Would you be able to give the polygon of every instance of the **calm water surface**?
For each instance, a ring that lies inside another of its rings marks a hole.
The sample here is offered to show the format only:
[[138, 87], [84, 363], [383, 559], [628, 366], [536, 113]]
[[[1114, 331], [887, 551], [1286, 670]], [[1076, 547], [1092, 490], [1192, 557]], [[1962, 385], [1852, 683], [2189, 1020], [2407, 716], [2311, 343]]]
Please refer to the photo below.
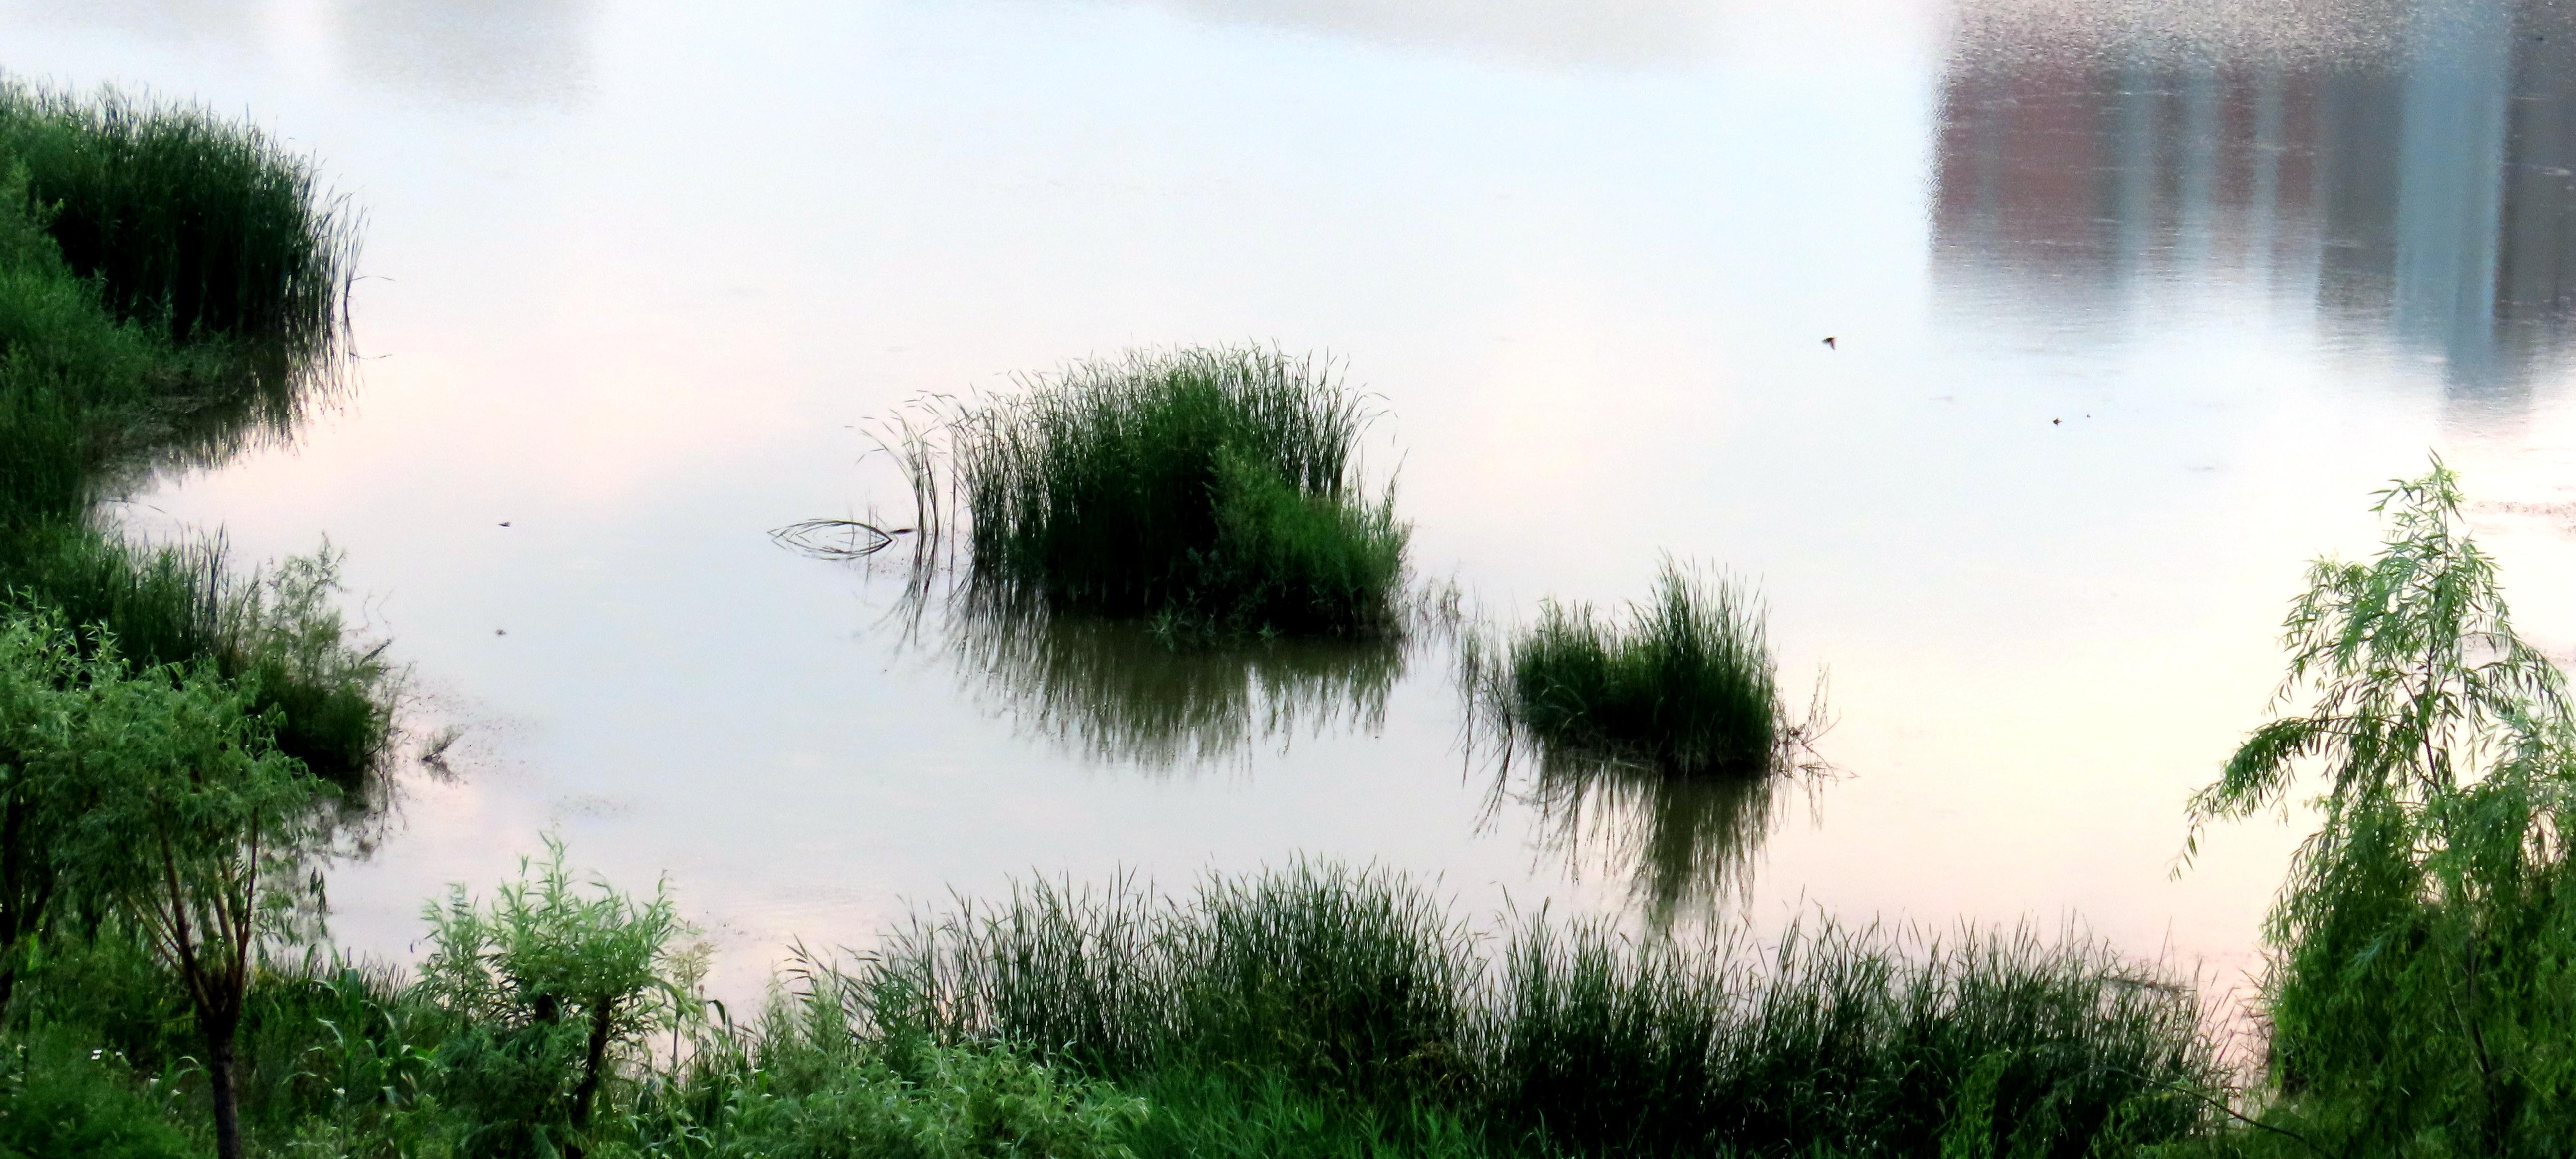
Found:
[[[2576, 644], [2576, 430], [2567, 362], [2576, 259], [2576, 24], [2543, 4], [1703, 3], [690, 3], [274, 0], [0, 4], [0, 66], [64, 84], [142, 86], [247, 114], [322, 159], [369, 220], [355, 307], [362, 389], [302, 442], [134, 496], [139, 529], [222, 528], [247, 555], [345, 548], [353, 609], [415, 666], [419, 727], [461, 726], [448, 779], [415, 774], [382, 849], [333, 879], [339, 938], [374, 953], [412, 953], [419, 903], [451, 880], [491, 883], [554, 829], [585, 862], [637, 888], [664, 874], [719, 948], [724, 987], [753, 987], [790, 941], [861, 945], [913, 906], [1033, 873], [1167, 881], [1321, 854], [1432, 874], [1472, 913], [1519, 906], [1776, 928], [1804, 912], [1927, 923], [2079, 920], [2138, 954], [2170, 953], [2239, 984], [2297, 830], [2269, 819], [2229, 829], [2179, 878], [2184, 800], [2261, 717], [2282, 664], [2273, 635], [2308, 557], [2369, 548], [2368, 491], [2439, 453], [2464, 472], [2529, 632], [2557, 650]], [[901, 579], [782, 551], [766, 532], [797, 519], [906, 508], [864, 432], [907, 401], [1134, 345], [1248, 340], [1331, 353], [1384, 400], [1370, 461], [1398, 478], [1420, 566], [1505, 622], [1549, 596], [1617, 600], [1644, 590], [1661, 551], [1722, 564], [1762, 583], [1789, 685], [1829, 672], [1837, 779], [1781, 798], [1766, 840], [1746, 838], [1743, 803], [1614, 786], [1502, 785], [1465, 752], [1446, 649], [1174, 658], [1107, 628], [961, 636], [900, 615]]]

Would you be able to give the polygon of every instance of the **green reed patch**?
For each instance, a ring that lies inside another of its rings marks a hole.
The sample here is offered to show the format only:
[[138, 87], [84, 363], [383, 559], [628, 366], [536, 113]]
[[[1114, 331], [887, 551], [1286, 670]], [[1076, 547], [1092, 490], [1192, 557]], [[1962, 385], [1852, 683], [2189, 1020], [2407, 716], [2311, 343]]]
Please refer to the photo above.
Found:
[[1743, 586], [1667, 560], [1660, 571], [1652, 598], [1632, 604], [1623, 616], [1606, 615], [1585, 604], [1545, 603], [1538, 623], [1500, 647], [1476, 635], [1467, 636], [1462, 667], [1473, 709], [1496, 725], [1508, 743], [1533, 742], [1555, 751], [1631, 762], [1679, 776], [1756, 777], [1778, 771], [1809, 737], [1813, 723], [1792, 722], [1781, 696], [1759, 601]]
[[893, 938], [867, 982], [880, 1026], [948, 1041], [1007, 1041], [1118, 1082], [1156, 1084], [1193, 1074], [1265, 1075], [1388, 1124], [1447, 1116], [1484, 1125], [1485, 1140], [1509, 1148], [1621, 1154], [1806, 1154], [1819, 1147], [1892, 1154], [1947, 1152], [2078, 1156], [2186, 1136], [2207, 1126], [2201, 1095], [2219, 1076], [2190, 990], [2079, 938], [2048, 944], [2023, 931], [1925, 940], [1831, 927], [1792, 934], [1770, 962], [1663, 941], [1633, 942], [1596, 925], [1557, 926], [1538, 918], [1511, 928], [1490, 951], [1419, 884], [1391, 874], [1303, 864], [1282, 872], [1212, 880], [1193, 897], [1173, 898], [1125, 885], [1090, 893], [1039, 882], [988, 908], [968, 904]]
[[1177, 631], [1367, 637], [1398, 632], [1407, 530], [1393, 515], [1391, 494], [1371, 499], [1359, 474], [1358, 442], [1368, 422], [1359, 397], [1317, 363], [1250, 348], [1141, 353], [1025, 380], [1019, 393], [964, 412], [953, 426], [956, 475], [964, 498], [975, 582], [1033, 595], [1053, 607], [1123, 617], [1155, 617]]

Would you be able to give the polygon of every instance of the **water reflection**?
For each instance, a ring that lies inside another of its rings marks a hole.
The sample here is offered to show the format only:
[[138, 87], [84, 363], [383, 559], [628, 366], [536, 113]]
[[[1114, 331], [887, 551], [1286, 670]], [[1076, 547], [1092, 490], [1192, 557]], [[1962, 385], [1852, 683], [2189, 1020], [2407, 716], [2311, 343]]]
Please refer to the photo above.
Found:
[[[1517, 801], [1536, 810], [1545, 848], [1564, 859], [1573, 877], [1597, 873], [1628, 879], [1630, 900], [1653, 931], [1668, 931], [1675, 921], [1707, 916], [1729, 901], [1750, 897], [1752, 859], [1777, 820], [1786, 777], [1685, 777], [1643, 765], [1542, 749], [1519, 761], [1505, 760], [1495, 780], [1490, 810], [1497, 812], [1506, 801]], [[1529, 771], [1517, 776], [1513, 765]]]
[[1704, 56], [1718, 40], [1721, 13], [1717, 6], [1680, 0], [1418, 0], [1403, 4], [1372, 3], [1367, 0], [1130, 0], [1142, 6], [1168, 9], [1211, 22], [1264, 26], [1377, 43], [1546, 66], [1573, 67], [1595, 66], [1626, 67], [1675, 64]]
[[2077, 337], [2112, 338], [2159, 286], [2248, 285], [2274, 302], [2311, 307], [2336, 348], [2389, 344], [2402, 354], [2439, 362], [2452, 397], [2517, 405], [2567, 346], [2576, 183], [2576, 12], [2537, 0], [2516, 3], [2256, 4], [2223, 21], [2197, 4], [2177, 8], [2211, 26], [2069, 19], [2055, 26], [2015, 19], [2016, 5], [1978, 5], [1959, 23], [1943, 88], [1934, 219], [1934, 274], [1951, 305], [2015, 314]]
[[1406, 667], [1403, 647], [1394, 643], [1355, 643], [1279, 639], [1224, 645], [1176, 644], [1146, 623], [1020, 611], [970, 599], [957, 604], [948, 617], [946, 643], [961, 672], [1025, 730], [1054, 739], [1082, 757], [1166, 769], [1202, 767], [1246, 758], [1256, 745], [1336, 728], [1375, 733], [1383, 727], [1389, 692]]
[[591, 6], [588, 0], [371, 0], [363, 4], [341, 4], [332, 15], [351, 67], [362, 77], [461, 101], [496, 104], [564, 105], [572, 102], [590, 83], [589, 51]]

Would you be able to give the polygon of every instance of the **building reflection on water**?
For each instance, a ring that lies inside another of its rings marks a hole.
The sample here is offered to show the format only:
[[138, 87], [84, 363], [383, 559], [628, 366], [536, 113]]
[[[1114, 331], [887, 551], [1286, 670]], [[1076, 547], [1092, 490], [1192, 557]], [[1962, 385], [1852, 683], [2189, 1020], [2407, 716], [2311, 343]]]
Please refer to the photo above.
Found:
[[2439, 359], [2451, 398], [2516, 407], [2563, 352], [2576, 299], [2576, 14], [2543, 0], [2503, 4], [2466, 0], [2389, 9], [2380, 47], [2321, 54], [2283, 53], [2262, 46], [2102, 34], [2089, 46], [2012, 44], [2013, 24], [1962, 19], [1942, 85], [1933, 224], [1935, 276], [1947, 298], [2048, 319], [2076, 332], [2116, 326], [2156, 287], [2250, 284], [2275, 302], [2311, 305], [2328, 344], [2357, 349], [2382, 343], [2417, 359]]

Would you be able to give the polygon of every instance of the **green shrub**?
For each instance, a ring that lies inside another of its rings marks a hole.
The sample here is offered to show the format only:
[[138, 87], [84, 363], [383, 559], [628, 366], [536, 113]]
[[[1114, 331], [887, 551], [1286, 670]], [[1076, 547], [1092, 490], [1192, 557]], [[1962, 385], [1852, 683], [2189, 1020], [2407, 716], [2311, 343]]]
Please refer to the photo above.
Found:
[[523, 860], [521, 880], [505, 884], [488, 906], [475, 904], [460, 884], [444, 904], [427, 907], [434, 947], [423, 966], [422, 993], [464, 1026], [438, 1048], [442, 1095], [468, 1126], [463, 1139], [471, 1152], [497, 1156], [544, 1155], [589, 1144], [603, 1088], [644, 1035], [688, 1013], [695, 1004], [677, 938], [687, 932], [666, 890], [640, 905], [601, 881], [586, 891], [573, 884], [560, 843], [548, 839], [549, 858], [540, 863]]
[[1356, 452], [1366, 420], [1357, 397], [1319, 367], [1254, 348], [1135, 355], [1025, 382], [1021, 394], [967, 412], [954, 424], [956, 467], [968, 514], [973, 574], [977, 583], [1061, 609], [1158, 618], [1180, 630], [1364, 637], [1396, 633], [1407, 529], [1393, 518], [1391, 496], [1372, 502], [1362, 492]]
[[904, 1070], [881, 1058], [848, 1059], [799, 1092], [748, 1101], [723, 1123], [719, 1142], [708, 1154], [726, 1159], [1102, 1159], [1124, 1159], [1134, 1154], [1122, 1140], [1147, 1114], [1144, 1103], [1097, 1083], [1076, 1080], [1002, 1048], [926, 1046], [910, 1053]]
[[358, 650], [332, 600], [338, 589], [338, 556], [328, 548], [244, 574], [230, 567], [221, 539], [166, 546], [136, 546], [100, 529], [69, 521], [0, 532], [0, 606], [52, 610], [70, 624], [102, 627], [121, 653], [145, 665], [209, 658], [226, 677], [249, 685], [258, 711], [275, 714], [274, 739], [280, 750], [346, 791], [365, 788], [393, 736], [392, 706], [399, 675], [377, 647]]
[[174, 1124], [163, 1101], [139, 1090], [121, 1058], [80, 1042], [75, 1035], [51, 1031], [0, 1045], [0, 1159], [194, 1159], [203, 1152]]

